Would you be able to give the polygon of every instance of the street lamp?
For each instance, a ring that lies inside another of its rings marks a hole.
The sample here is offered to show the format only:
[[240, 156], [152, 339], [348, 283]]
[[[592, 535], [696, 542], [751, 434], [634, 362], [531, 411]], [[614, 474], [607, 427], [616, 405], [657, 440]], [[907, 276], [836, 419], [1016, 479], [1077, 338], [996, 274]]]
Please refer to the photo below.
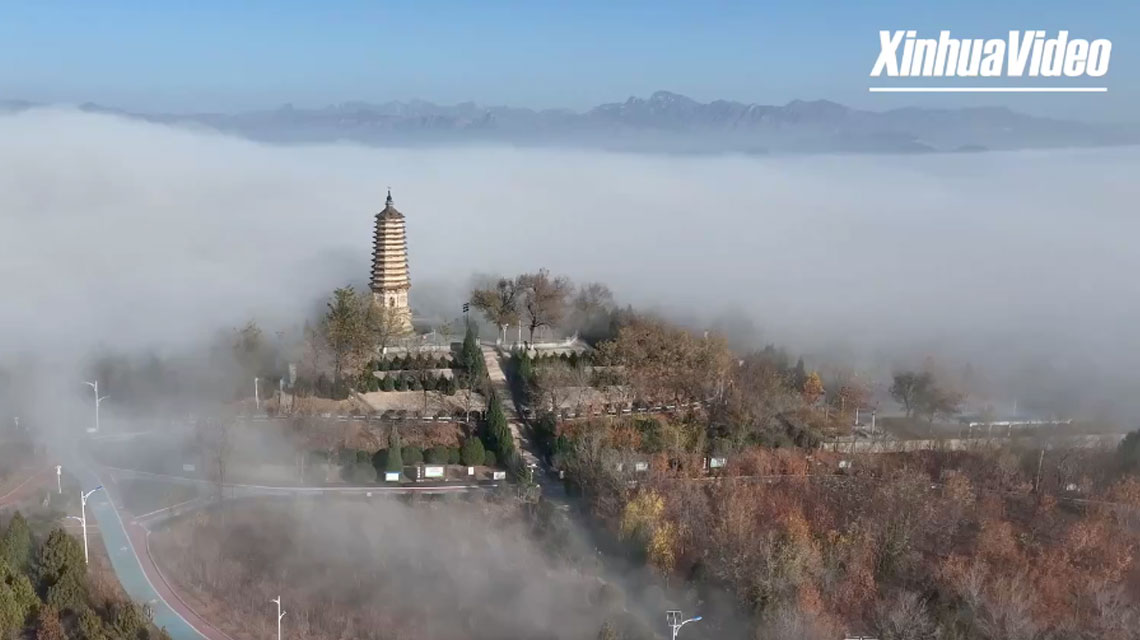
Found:
[[83, 536], [85, 563], [89, 563], [88, 545], [86, 519], [85, 506], [90, 496], [97, 491], [104, 488], [100, 485], [84, 494], [81, 490], [81, 517], [71, 516], [66, 517], [76, 520], [81, 523]]
[[278, 640], [281, 640], [281, 620], [287, 612], [281, 610], [281, 597], [277, 596], [276, 598], [270, 601], [276, 603], [277, 607], [277, 636]]
[[62, 469], [61, 465], [56, 465], [55, 470], [56, 468], [57, 480], [57, 487], [58, 495], [62, 493], [61, 479], [61, 475]]
[[99, 396], [98, 385], [98, 380], [94, 381], [88, 381], [84, 383], [93, 388], [95, 400], [95, 425], [94, 432], [98, 432], [100, 427], [99, 414], [99, 409], [101, 402], [107, 398], [107, 396]]
[[680, 628], [691, 622], [701, 621], [704, 617], [698, 616], [688, 619], [682, 620], [682, 612], [679, 610], [670, 610], [666, 612], [667, 621], [672, 631], [672, 639], [676, 640]]
[[256, 410], [260, 411], [259, 382], [259, 378], [254, 376], [255, 406]]

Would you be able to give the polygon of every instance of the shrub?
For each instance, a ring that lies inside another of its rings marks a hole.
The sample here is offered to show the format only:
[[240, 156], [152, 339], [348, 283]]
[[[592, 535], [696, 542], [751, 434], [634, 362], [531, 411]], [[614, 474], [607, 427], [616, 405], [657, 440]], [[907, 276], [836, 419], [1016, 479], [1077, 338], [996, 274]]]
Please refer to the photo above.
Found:
[[426, 453], [426, 461], [431, 464], [446, 464], [448, 461], [448, 448], [438, 445], [430, 448]]
[[484, 465], [488, 466], [493, 468], [497, 466], [497, 461], [495, 453], [492, 451], [486, 451], [484, 457]]
[[423, 383], [423, 389], [429, 391], [433, 391], [437, 389], [438, 384], [437, 377], [429, 375], [425, 377]]
[[423, 389], [423, 388], [419, 379], [414, 377], [409, 380], [408, 386], [409, 390], [419, 391]]
[[388, 375], [382, 379], [381, 384], [381, 390], [388, 392], [395, 390], [395, 382], [392, 376]]
[[459, 464], [461, 461], [461, 455], [459, 447], [453, 447], [455, 446], [447, 448], [447, 464]]
[[419, 447], [412, 445], [407, 445], [402, 448], [401, 453], [405, 465], [413, 465], [422, 463], [424, 459], [423, 450]]
[[359, 484], [367, 484], [375, 482], [378, 476], [376, 469], [371, 463], [363, 462], [358, 462], [351, 467], [351, 472], [349, 478], [351, 482]]
[[394, 391], [403, 391], [407, 390], [407, 383], [406, 379], [402, 376], [395, 377], [394, 386]]
[[483, 464], [486, 458], [486, 453], [482, 441], [478, 438], [472, 437], [465, 440], [460, 451], [461, 459], [462, 463], [467, 466], [479, 466]]

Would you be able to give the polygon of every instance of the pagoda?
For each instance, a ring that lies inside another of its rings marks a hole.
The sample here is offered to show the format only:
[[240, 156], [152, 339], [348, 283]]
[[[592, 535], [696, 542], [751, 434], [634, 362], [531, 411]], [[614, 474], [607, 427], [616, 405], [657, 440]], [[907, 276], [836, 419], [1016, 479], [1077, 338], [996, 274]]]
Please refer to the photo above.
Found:
[[408, 296], [410, 285], [404, 215], [394, 207], [390, 188], [387, 195], [385, 208], [375, 216], [374, 246], [370, 285], [374, 303], [392, 314], [390, 319], [394, 326], [405, 332], [412, 332], [411, 312], [408, 303]]

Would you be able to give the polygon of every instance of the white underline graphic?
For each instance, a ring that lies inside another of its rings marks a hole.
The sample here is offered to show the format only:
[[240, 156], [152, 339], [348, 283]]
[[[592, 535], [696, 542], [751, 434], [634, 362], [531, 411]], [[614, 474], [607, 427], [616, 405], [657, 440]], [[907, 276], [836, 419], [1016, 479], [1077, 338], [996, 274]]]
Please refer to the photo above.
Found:
[[868, 92], [901, 93], [1099, 93], [1108, 91], [1108, 87], [869, 87]]

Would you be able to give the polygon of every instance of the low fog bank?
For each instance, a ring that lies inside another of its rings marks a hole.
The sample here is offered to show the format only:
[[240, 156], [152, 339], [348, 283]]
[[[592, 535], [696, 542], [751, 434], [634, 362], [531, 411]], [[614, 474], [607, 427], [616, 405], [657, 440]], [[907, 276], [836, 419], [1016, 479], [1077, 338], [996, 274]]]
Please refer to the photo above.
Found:
[[[612, 575], [574, 536], [539, 539], [518, 506], [470, 496], [407, 505], [394, 499], [296, 501], [232, 503], [219, 518], [197, 516], [169, 523], [155, 534], [155, 547], [180, 586], [224, 601], [258, 635], [272, 632], [272, 619], [261, 615], [265, 602], [280, 593], [290, 613], [288, 628], [303, 637], [420, 638], [500, 638], [595, 639], [604, 621], [624, 631], [629, 638], [654, 638], [663, 624], [662, 612], [669, 607], [698, 604], [683, 594], [668, 594], [642, 569]], [[733, 612], [702, 601], [721, 616], [716, 628], [744, 634], [744, 628], [734, 629]], [[205, 558], [220, 558], [218, 566], [202, 562]]]
[[1140, 382], [1140, 289], [1135, 279], [1140, 253], [1134, 249], [1140, 149], [917, 156], [676, 157], [499, 148], [387, 150], [349, 146], [271, 147], [205, 133], [70, 111], [42, 110], [0, 117], [0, 231], [5, 304], [0, 307], [0, 355], [72, 356], [98, 347], [179, 349], [254, 317], [266, 327], [294, 329], [333, 287], [367, 280], [373, 219], [388, 185], [407, 218], [415, 308], [431, 314], [453, 314], [473, 273], [516, 273], [544, 266], [580, 281], [606, 281], [621, 300], [699, 322], [741, 327], [737, 341], [781, 344], [818, 360], [841, 360], [880, 372], [930, 356], [957, 368], [969, 363], [1013, 395], [1071, 393], [1073, 407], [1134, 419], [1140, 411], [1127, 391]]

